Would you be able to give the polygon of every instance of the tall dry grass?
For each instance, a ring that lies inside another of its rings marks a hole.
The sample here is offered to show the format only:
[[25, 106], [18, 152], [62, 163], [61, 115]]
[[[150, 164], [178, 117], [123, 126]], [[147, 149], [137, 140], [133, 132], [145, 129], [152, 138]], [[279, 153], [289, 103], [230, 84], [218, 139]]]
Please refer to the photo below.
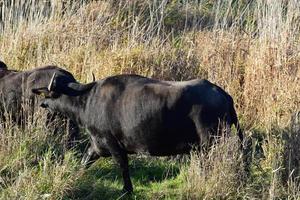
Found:
[[243, 164], [243, 158], [240, 149], [240, 143], [238, 137], [230, 137], [228, 138], [223, 136], [212, 146], [208, 154], [201, 152], [192, 152], [185, 179], [186, 179], [186, 185], [184, 191], [185, 194], [184, 199], [223, 199], [243, 197], [243, 188], [246, 175]]
[[[206, 78], [221, 86], [233, 96], [237, 110], [248, 140], [252, 141], [250, 157], [252, 161], [248, 178], [237, 188], [235, 178], [239, 177], [235, 171], [239, 166], [239, 155], [231, 154], [234, 142], [230, 139], [216, 149], [226, 148], [222, 150], [213, 150], [211, 156], [208, 160], [195, 155], [191, 158], [191, 166], [187, 170], [188, 176], [193, 177], [187, 184], [191, 193], [197, 197], [217, 198], [223, 196], [230, 198], [241, 196], [248, 198], [295, 198], [299, 196], [298, 171], [298, 148], [290, 150], [291, 146], [296, 147], [298, 143], [297, 131], [288, 127], [299, 126], [291, 118], [300, 108], [299, 32], [300, 24], [300, 2], [296, 0], [287, 1], [255, 0], [251, 1], [219, 0], [180, 1], [174, 0], [151, 1], [147, 0], [139, 1], [53, 1], [27, 1], [17, 0], [0, 2], [0, 56], [11, 68], [23, 70], [46, 64], [56, 64], [69, 70], [81, 81], [86, 82], [91, 80], [91, 71], [99, 78], [121, 73], [136, 73], [161, 79], [176, 80], [184, 80], [194, 78]], [[227, 192], [222, 190], [222, 183], [226, 184]], [[221, 172], [226, 172], [229, 176], [223, 176]], [[225, 152], [221, 157], [217, 152]], [[290, 161], [285, 160], [290, 155]]]

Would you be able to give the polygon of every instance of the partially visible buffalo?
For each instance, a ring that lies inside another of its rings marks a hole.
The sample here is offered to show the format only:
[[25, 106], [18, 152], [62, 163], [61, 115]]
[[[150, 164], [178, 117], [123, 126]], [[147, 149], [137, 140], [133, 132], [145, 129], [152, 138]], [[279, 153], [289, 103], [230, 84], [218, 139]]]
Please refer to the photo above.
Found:
[[[44, 94], [45, 98], [42, 102], [41, 106], [51, 111], [64, 113], [88, 129], [90, 133], [92, 144], [89, 153], [107, 156], [111, 154], [121, 168], [124, 182], [124, 190], [129, 192], [133, 190], [129, 174], [127, 154], [136, 153], [142, 153], [154, 156], [165, 156], [177, 154], [188, 153], [193, 146], [209, 145], [211, 138], [219, 133], [218, 129], [220, 124], [224, 124], [228, 128], [233, 124], [239, 129], [238, 121], [232, 98], [222, 89], [206, 80], [199, 79], [183, 82], [173, 82], [156, 80], [137, 75], [121, 75], [109, 77], [89, 84], [81, 84], [77, 82], [66, 82], [63, 76], [56, 73], [47, 88], [37, 88], [32, 91], [37, 94]], [[243, 134], [239, 131], [239, 139], [243, 141]]]
[[[46, 87], [49, 83], [50, 80], [53, 73], [59, 74], [59, 76], [64, 77], [64, 81], [67, 83], [70, 82], [74, 82], [75, 80], [72, 74], [65, 70], [55, 66], [48, 66], [37, 68], [32, 70], [24, 71], [19, 71], [11, 70], [7, 69], [6, 64], [0, 61], [0, 116], [3, 121], [7, 120], [7, 117], [11, 118], [12, 121], [20, 125], [24, 125], [27, 121], [27, 119], [33, 115], [39, 104], [39, 99], [32, 93], [32, 89], [38, 87]], [[75, 123], [71, 122], [69, 124], [69, 133], [71, 136], [71, 138], [77, 137], [79, 131], [78, 127]], [[49, 121], [53, 119], [53, 114], [48, 114]]]

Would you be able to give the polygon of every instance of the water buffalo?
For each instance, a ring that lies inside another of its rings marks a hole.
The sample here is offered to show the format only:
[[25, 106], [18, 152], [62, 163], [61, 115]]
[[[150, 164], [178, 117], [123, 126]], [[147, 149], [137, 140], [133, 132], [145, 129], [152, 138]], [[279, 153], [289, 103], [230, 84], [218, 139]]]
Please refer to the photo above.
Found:
[[[52, 111], [64, 113], [89, 130], [92, 143], [89, 153], [95, 153], [99, 155], [111, 155], [119, 165], [122, 172], [125, 191], [129, 192], [133, 190], [128, 168], [128, 154], [135, 153], [142, 153], [154, 156], [165, 156], [186, 153], [190, 151], [193, 146], [201, 146], [209, 143], [211, 136], [218, 134], [219, 123], [223, 121], [227, 128], [233, 124], [239, 129], [238, 121], [232, 98], [224, 90], [208, 81], [198, 79], [182, 82], [161, 81], [137, 75], [119, 75], [110, 77], [94, 82], [86, 84], [81, 84], [77, 82], [66, 82], [61, 75], [54, 74], [48, 87], [38, 88], [33, 89], [33, 93], [45, 95], [40, 106]], [[240, 140], [243, 140], [243, 134], [239, 131]]]
[[[59, 74], [59, 76], [64, 77], [65, 82], [74, 82], [75, 80], [72, 74], [65, 70], [55, 66], [48, 66], [37, 68], [32, 70], [24, 71], [19, 71], [11, 70], [7, 69], [6, 64], [0, 61], [0, 114], [1, 120], [6, 121], [8, 116], [11, 120], [19, 125], [23, 126], [27, 121], [34, 114], [35, 110], [39, 104], [39, 99], [32, 93], [32, 89], [38, 87], [46, 87], [49, 83], [50, 80], [53, 73]], [[77, 137], [79, 130], [77, 125], [71, 121], [69, 124], [68, 130], [71, 138]], [[48, 123], [55, 118], [52, 114], [48, 114]]]

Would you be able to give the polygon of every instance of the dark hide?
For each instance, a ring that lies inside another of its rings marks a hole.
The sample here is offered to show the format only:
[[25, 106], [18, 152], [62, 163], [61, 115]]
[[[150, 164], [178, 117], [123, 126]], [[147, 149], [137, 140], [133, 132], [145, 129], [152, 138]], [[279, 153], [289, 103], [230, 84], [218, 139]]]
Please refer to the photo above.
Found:
[[0, 61], [0, 69], [7, 69], [7, 66], [4, 62]]
[[[6, 65], [2, 62], [0, 62], [0, 117], [4, 122], [9, 115], [10, 119], [21, 126], [24, 126], [28, 119], [31, 118], [37, 107], [40, 103], [39, 102], [40, 98], [36, 98], [36, 95], [32, 94], [32, 89], [38, 87], [47, 87], [53, 73], [59, 74], [66, 82], [74, 82], [75, 80], [72, 74], [58, 67], [54, 66], [47, 66], [26, 71], [20, 71], [8, 70]], [[70, 122], [68, 127], [70, 136], [70, 141], [77, 137], [79, 131], [78, 127], [74, 122]], [[51, 114], [48, 114], [47, 124], [50, 125], [55, 117]], [[66, 121], [60, 116], [58, 121]]]
[[[56, 112], [60, 112], [66, 114], [88, 129], [90, 133], [92, 144], [83, 160], [86, 162], [96, 154], [99, 156], [107, 156], [112, 155], [119, 165], [122, 171], [124, 182], [124, 189], [129, 192], [133, 191], [129, 175], [127, 153], [142, 153], [154, 156], [166, 156], [178, 154], [188, 153], [193, 146], [206, 147], [210, 144], [212, 136], [220, 133], [218, 130], [220, 122], [224, 122], [227, 129], [234, 123], [238, 129], [238, 122], [232, 99], [224, 90], [206, 80], [194, 80], [183, 82], [176, 82], [160, 81], [136, 75], [120, 75], [107, 78], [99, 81], [84, 85], [75, 82], [67, 84], [62, 84], [62, 78], [57, 76], [50, 87], [51, 91], [34, 90], [35, 94], [43, 92], [48, 96], [42, 103], [43, 107]], [[239, 131], [240, 140], [243, 140], [242, 132]]]

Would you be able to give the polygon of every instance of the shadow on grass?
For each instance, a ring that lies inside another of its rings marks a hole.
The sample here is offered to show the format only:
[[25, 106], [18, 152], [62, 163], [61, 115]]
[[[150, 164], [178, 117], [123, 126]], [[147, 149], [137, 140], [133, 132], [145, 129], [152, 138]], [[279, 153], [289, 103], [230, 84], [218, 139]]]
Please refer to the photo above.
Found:
[[109, 158], [104, 158], [93, 164], [89, 169], [85, 170], [83, 174], [74, 185], [73, 189], [65, 199], [118, 199], [153, 199], [154, 196], [158, 196], [158, 199], [164, 198], [170, 190], [170, 195], [174, 195], [174, 191], [180, 187], [181, 180], [178, 175], [180, 171], [180, 163], [171, 159], [163, 158], [133, 158], [132, 156], [130, 164], [130, 173], [134, 188], [134, 195], [125, 195], [122, 193], [123, 181], [118, 166]]

